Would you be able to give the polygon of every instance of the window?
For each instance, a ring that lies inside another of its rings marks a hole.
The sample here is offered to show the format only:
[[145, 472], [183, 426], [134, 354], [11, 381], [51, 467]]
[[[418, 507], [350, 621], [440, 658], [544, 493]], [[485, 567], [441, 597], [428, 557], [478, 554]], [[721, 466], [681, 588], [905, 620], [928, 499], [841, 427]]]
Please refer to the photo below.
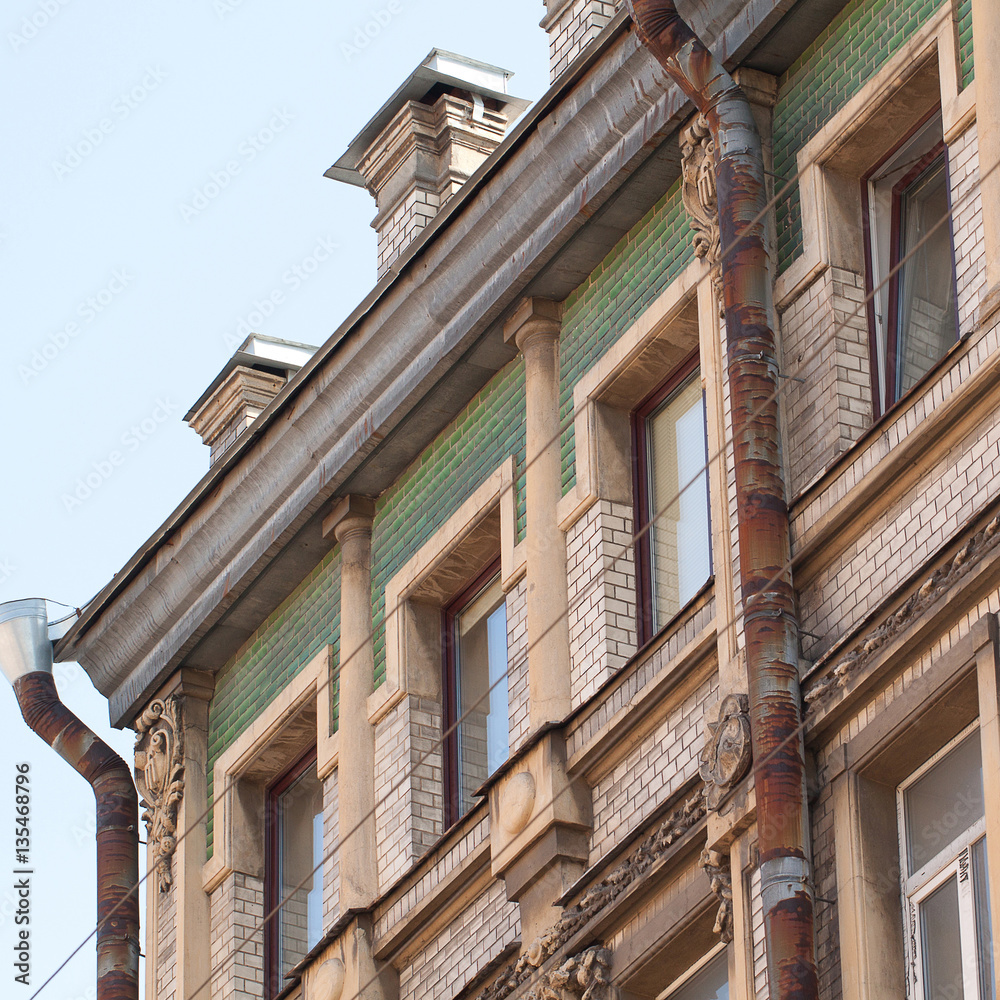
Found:
[[322, 784], [317, 774], [316, 752], [313, 748], [269, 788], [266, 797], [266, 838], [265, 913], [287, 900], [266, 926], [265, 941], [267, 996], [274, 996], [283, 989], [285, 975], [319, 942], [323, 932], [323, 895], [322, 872], [323, 848], [323, 797]]
[[637, 549], [640, 595], [639, 608], [640, 640], [649, 640], [696, 595], [712, 574], [707, 460], [706, 412], [696, 355], [692, 355], [679, 370], [634, 413], [637, 525], [641, 534]]
[[907, 971], [913, 996], [922, 1000], [954, 1000], [961, 997], [988, 1000], [994, 997], [990, 914], [986, 868], [984, 800], [979, 729], [973, 724], [897, 789]]
[[869, 322], [873, 351], [873, 378], [876, 408], [883, 413], [919, 381], [956, 341], [958, 333], [954, 255], [949, 221], [949, 190], [946, 151], [942, 136], [940, 111], [914, 131], [862, 181], [869, 287], [874, 293], [869, 305]]
[[727, 953], [724, 947], [712, 952], [692, 969], [687, 972], [681, 980], [673, 984], [660, 995], [656, 1000], [729, 1000], [728, 977], [728, 962]]
[[454, 823], [474, 805], [473, 793], [509, 756], [509, 706], [507, 668], [507, 627], [505, 597], [502, 589], [499, 563], [494, 563], [444, 611], [445, 676], [446, 780], [447, 825]]

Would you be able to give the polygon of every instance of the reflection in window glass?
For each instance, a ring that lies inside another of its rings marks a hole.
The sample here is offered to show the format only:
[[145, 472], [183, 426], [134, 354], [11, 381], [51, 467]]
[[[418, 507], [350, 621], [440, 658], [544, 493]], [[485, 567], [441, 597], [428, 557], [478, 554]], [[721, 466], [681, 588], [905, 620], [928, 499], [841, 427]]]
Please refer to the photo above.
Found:
[[995, 1000], [996, 994], [993, 967], [993, 956], [990, 907], [988, 892], [988, 870], [986, 854], [986, 841], [983, 837], [972, 847], [973, 885], [974, 889], [977, 950], [980, 957], [980, 997], [984, 1000]]
[[964, 995], [957, 878], [953, 876], [924, 900], [920, 907], [920, 923], [923, 949], [924, 983], [924, 1000], [960, 1000]]
[[646, 421], [648, 516], [652, 526], [648, 534], [652, 596], [652, 634], [667, 623], [702, 587], [711, 574], [711, 559], [705, 409], [699, 376], [695, 371]]
[[909, 873], [914, 874], [984, 815], [981, 753], [979, 735], [975, 730], [909, 787], [905, 792], [906, 834]]
[[323, 794], [314, 759], [283, 788], [280, 782], [273, 794], [273, 820], [276, 832], [278, 872], [271, 906], [286, 901], [272, 922], [277, 939], [275, 975], [272, 982], [273, 992], [281, 990], [286, 975], [319, 941], [323, 933], [322, 920]]
[[728, 982], [728, 961], [726, 952], [722, 951], [680, 987], [666, 995], [662, 1000], [728, 1000], [729, 995]]
[[475, 803], [474, 792], [509, 756], [509, 704], [507, 675], [507, 628], [505, 600], [498, 574], [455, 614], [454, 627], [456, 700], [459, 714], [457, 733], [459, 788], [459, 815], [464, 814]]

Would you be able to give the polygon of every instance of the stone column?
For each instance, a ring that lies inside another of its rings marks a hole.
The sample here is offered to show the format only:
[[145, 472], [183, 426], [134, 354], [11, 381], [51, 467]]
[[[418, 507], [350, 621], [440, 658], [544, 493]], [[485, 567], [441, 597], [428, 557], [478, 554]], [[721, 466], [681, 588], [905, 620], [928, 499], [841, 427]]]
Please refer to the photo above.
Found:
[[160, 899], [173, 892], [175, 959], [174, 978], [177, 996], [190, 1000], [208, 1000], [211, 965], [210, 944], [210, 900], [202, 885], [202, 870], [206, 855], [206, 827], [208, 739], [208, 705], [214, 691], [214, 677], [200, 670], [181, 669], [136, 721], [136, 777], [147, 822], [147, 913], [154, 918], [147, 926], [147, 955], [153, 958], [147, 971], [147, 986], [157, 983], [158, 961], [156, 938], [160, 920]]
[[374, 689], [374, 664], [371, 593], [371, 539], [375, 505], [369, 498], [350, 496], [341, 500], [323, 523], [324, 536], [333, 532], [341, 547], [341, 611], [340, 636], [338, 794], [339, 798], [340, 911], [343, 915], [354, 909], [367, 909], [379, 894], [375, 842], [375, 785], [374, 776], [375, 740], [374, 727], [369, 723], [367, 702]]
[[529, 718], [532, 731], [548, 722], [561, 721], [571, 710], [566, 541], [558, 522], [557, 507], [561, 494], [560, 424], [559, 419], [559, 338], [561, 330], [561, 305], [549, 299], [525, 298], [503, 329], [506, 341], [513, 339], [524, 357], [526, 397], [527, 604], [529, 695]]
[[995, 0], [972, 0], [973, 41], [974, 45], [977, 101], [977, 123], [987, 288], [980, 312], [980, 320], [984, 321], [1000, 308], [1000, 104], [995, 97], [1000, 91], [1000, 66], [995, 57], [1000, 48], [1000, 4]]

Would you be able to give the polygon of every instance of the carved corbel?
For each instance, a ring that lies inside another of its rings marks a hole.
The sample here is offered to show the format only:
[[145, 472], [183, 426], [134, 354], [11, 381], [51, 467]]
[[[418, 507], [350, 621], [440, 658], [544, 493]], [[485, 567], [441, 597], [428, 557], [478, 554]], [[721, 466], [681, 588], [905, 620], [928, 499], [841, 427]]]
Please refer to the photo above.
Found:
[[569, 957], [558, 967], [542, 976], [537, 986], [525, 995], [525, 1000], [613, 1000], [618, 1000], [618, 991], [611, 981], [610, 974], [612, 955], [607, 948], [593, 946], [574, 956]]
[[700, 864], [710, 879], [711, 889], [720, 902], [713, 931], [726, 943], [733, 942], [733, 894], [731, 864], [728, 856], [707, 849], [702, 852]]
[[690, 226], [694, 231], [693, 244], [696, 256], [710, 264], [713, 285], [721, 309], [722, 295], [721, 270], [721, 242], [715, 168], [715, 145], [709, 126], [703, 115], [699, 114], [680, 134], [682, 183], [681, 190], [682, 201], [689, 216]]
[[726, 793], [740, 781], [747, 772], [752, 759], [751, 733], [748, 712], [749, 703], [747, 694], [729, 695], [720, 704], [717, 722], [706, 722], [705, 745], [700, 756], [700, 773], [708, 788], [707, 798], [709, 809], [717, 809]]
[[160, 892], [167, 892], [172, 884], [171, 859], [176, 847], [177, 812], [184, 790], [183, 735], [181, 700], [172, 695], [152, 701], [136, 722], [137, 736], [135, 750], [135, 776], [147, 831], [147, 849], [152, 852], [157, 874], [157, 884]]

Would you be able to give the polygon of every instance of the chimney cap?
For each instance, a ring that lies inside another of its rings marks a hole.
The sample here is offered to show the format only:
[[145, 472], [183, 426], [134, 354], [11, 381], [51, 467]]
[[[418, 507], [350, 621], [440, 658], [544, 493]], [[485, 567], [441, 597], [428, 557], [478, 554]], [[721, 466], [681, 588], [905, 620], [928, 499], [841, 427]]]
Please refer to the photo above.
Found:
[[254, 333], [246, 338], [212, 382], [186, 414], [184, 420], [189, 423], [194, 416], [215, 393], [235, 368], [263, 366], [283, 370], [287, 378], [304, 366], [317, 350], [315, 346], [280, 339]]
[[507, 91], [507, 82], [513, 75], [512, 71], [440, 49], [434, 48], [352, 141], [344, 154], [325, 172], [324, 176], [358, 186], [364, 186], [364, 181], [357, 168], [364, 154], [401, 108], [410, 100], [418, 100], [437, 84], [454, 86], [497, 101], [513, 121], [531, 105], [530, 101], [510, 96]]

